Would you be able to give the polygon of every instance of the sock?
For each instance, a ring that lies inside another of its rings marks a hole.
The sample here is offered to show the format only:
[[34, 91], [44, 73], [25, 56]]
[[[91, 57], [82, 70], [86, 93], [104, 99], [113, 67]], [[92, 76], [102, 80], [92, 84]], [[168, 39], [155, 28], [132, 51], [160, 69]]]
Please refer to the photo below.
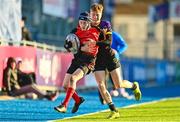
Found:
[[69, 87], [67, 90], [65, 99], [64, 100], [62, 104], [62, 106], [63, 104], [66, 108], [69, 102], [72, 97], [73, 93], [74, 95], [75, 90], [73, 88]]
[[132, 89], [133, 90], [135, 90], [137, 87], [134, 83]]
[[72, 97], [75, 101], [75, 103], [79, 103], [80, 102], [80, 98], [77, 93], [76, 90], [73, 95], [72, 96]]
[[108, 104], [110, 110], [113, 111], [117, 112], [117, 109], [116, 109], [114, 104], [112, 102]]
[[[75, 90], [74, 93], [72, 96], [73, 100], [74, 98], [75, 103], [79, 103], [80, 102], [80, 98]], [[64, 88], [66, 92], [67, 92], [67, 88]]]

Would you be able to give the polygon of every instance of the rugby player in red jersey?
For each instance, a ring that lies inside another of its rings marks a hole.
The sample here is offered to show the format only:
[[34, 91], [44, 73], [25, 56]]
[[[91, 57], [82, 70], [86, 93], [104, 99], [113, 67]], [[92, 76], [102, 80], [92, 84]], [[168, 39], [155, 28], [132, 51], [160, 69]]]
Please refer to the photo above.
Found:
[[[87, 74], [88, 74], [93, 70], [95, 65], [96, 55], [98, 51], [98, 46], [96, 46], [96, 42], [97, 42], [99, 37], [100, 31], [97, 27], [91, 27], [90, 25], [90, 21], [88, 13], [84, 12], [85, 13], [81, 13], [79, 17], [79, 23], [78, 25], [71, 33], [75, 34], [79, 39], [80, 43], [80, 47], [76, 54], [74, 54], [74, 58], [72, 61], [70, 66], [65, 75], [64, 81], [63, 82], [63, 86], [66, 90], [66, 96], [64, 100], [61, 104], [56, 107], [54, 107], [55, 110], [59, 112], [64, 113], [67, 111], [68, 104], [71, 98], [72, 98], [75, 100], [75, 104], [72, 110], [72, 113], [75, 113], [78, 109], [80, 104], [84, 102], [84, 99], [81, 97], [79, 97], [76, 91], [76, 85], [77, 81], [78, 81]], [[81, 46], [82, 46], [85, 45], [91, 47], [92, 50], [89, 52], [85, 52], [81, 50]], [[71, 47], [71, 44], [65, 44], [67, 49]]]

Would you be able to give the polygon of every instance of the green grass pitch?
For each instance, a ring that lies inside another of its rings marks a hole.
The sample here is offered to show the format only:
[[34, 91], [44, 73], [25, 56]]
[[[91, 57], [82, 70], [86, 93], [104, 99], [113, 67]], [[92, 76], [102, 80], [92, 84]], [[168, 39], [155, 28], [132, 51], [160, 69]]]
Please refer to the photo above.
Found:
[[62, 120], [57, 120], [54, 122], [113, 122], [111, 121], [116, 122], [180, 122], [180, 98], [174, 98], [176, 99], [171, 99], [163, 100], [147, 104], [137, 105], [139, 106], [120, 108], [119, 110], [121, 117], [116, 119], [110, 120], [109, 120], [105, 118], [109, 115], [109, 111], [97, 113], [89, 115], [84, 115]]

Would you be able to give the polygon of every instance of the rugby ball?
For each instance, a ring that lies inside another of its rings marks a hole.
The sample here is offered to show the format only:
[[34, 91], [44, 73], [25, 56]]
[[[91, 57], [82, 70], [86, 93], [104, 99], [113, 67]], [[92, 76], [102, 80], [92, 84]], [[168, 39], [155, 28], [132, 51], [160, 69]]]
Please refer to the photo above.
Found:
[[68, 50], [74, 54], [76, 54], [78, 51], [80, 46], [80, 42], [78, 37], [74, 34], [68, 34], [66, 38], [66, 43], [72, 44], [71, 45], [68, 49]]

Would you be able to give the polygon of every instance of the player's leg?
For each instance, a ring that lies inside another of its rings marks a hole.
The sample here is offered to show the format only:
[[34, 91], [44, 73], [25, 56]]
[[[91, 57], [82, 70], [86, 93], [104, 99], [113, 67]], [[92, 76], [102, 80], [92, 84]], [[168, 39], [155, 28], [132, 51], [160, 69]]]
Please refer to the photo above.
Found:
[[[84, 76], [90, 73], [92, 71], [91, 67], [92, 68], [91, 66], [89, 67], [90, 64], [88, 63], [86, 64], [84, 66], [84, 64], [79, 67], [82, 69], [82, 70], [84, 74]], [[80, 101], [79, 102], [75, 102], [74, 106], [73, 107], [71, 112], [74, 113], [78, 111], [79, 107], [85, 100], [83, 97], [80, 97]], [[93, 69], [94, 69], [94, 68], [93, 67]]]
[[122, 88], [120, 87], [125, 88], [133, 88], [133, 83], [130, 82], [126, 80], [123, 81], [122, 77], [120, 76], [122, 76], [120, 71], [120, 67], [119, 67], [115, 69], [110, 72], [110, 74], [114, 83], [116, 90], [118, 88]]
[[[78, 68], [73, 74], [73, 75], [70, 80], [70, 87], [74, 89], [76, 89], [76, 82], [80, 80], [86, 73], [85, 71], [84, 73], [84, 70], [80, 68]], [[85, 101], [83, 97], [79, 97], [79, 100], [75, 102], [75, 103], [71, 111], [73, 113], [77, 112], [79, 108], [80, 105]], [[73, 95], [75, 95], [74, 93]]]
[[83, 70], [79, 68], [72, 74], [72, 76], [70, 78], [70, 82], [69, 87], [68, 87], [66, 96], [63, 102], [62, 101], [62, 106], [63, 104], [66, 108], [68, 104], [75, 91], [76, 87], [76, 82], [82, 78], [84, 74]]
[[67, 111], [67, 107], [69, 103], [69, 102], [73, 95], [75, 91], [76, 87], [76, 85], [77, 81], [81, 79], [84, 75], [84, 73], [82, 69], [78, 68], [72, 75], [70, 78], [70, 81], [69, 86], [67, 90], [65, 99], [64, 100], [61, 105], [60, 105], [56, 107], [55, 106], [55, 110], [59, 111], [57, 112], [65, 113]]
[[118, 118], [120, 116], [118, 111], [115, 106], [112, 100], [111, 96], [106, 88], [105, 83], [105, 71], [96, 71], [94, 72], [95, 76], [98, 86], [100, 92], [102, 97], [106, 102], [108, 104], [109, 108], [111, 110], [111, 114], [107, 117], [110, 119]]
[[[67, 73], [66, 72], [65, 77], [63, 81], [63, 85], [62, 85], [65, 90], [66, 92], [69, 86], [70, 80], [70, 79], [72, 75], [72, 74]], [[74, 99], [75, 103], [78, 103], [84, 100], [83, 98], [78, 96], [77, 92], [75, 91], [72, 97]]]
[[[107, 90], [108, 88], [108, 86], [107, 81], [109, 77], [109, 73], [108, 70], [105, 70], [105, 85]], [[101, 104], [104, 104], [102, 105], [106, 104], [106, 102], [103, 98], [99, 90], [98, 89], [98, 93]]]
[[[132, 99], [133, 98], [133, 96], [129, 95], [129, 93], [126, 90], [125, 88], [119, 88], [119, 89], [117, 89], [121, 96], [127, 98], [127, 99]], [[120, 65], [119, 69], [120, 69], [120, 77], [121, 77], [121, 79], [123, 79], [123, 72], [122, 72], [122, 68], [121, 65]], [[111, 80], [112, 80], [112, 77]], [[114, 86], [115, 87], [115, 85]], [[113, 81], [112, 81], [113, 82]], [[114, 84], [114, 83], [113, 83]]]
[[[95, 71], [103, 71], [104, 72], [105, 70], [105, 78], [104, 76], [102, 81], [104, 81], [105, 83], [106, 86], [106, 79], [107, 74], [108, 74], [110, 73], [106, 72], [105, 68], [106, 70], [106, 65], [105, 67], [106, 63], [106, 60], [103, 59], [105, 58], [102, 53], [101, 51], [100, 53], [98, 53], [95, 65], [95, 69], [94, 72], [98, 73]], [[101, 94], [99, 89], [98, 92], [99, 99], [102, 104], [106, 104], [107, 103], [103, 96]], [[96, 80], [98, 84], [98, 82], [97, 80], [99, 79]], [[107, 86], [106, 87], [107, 89]]]
[[110, 94], [108, 94], [105, 84], [105, 71], [96, 71], [94, 72], [95, 76], [98, 86], [99, 91], [103, 99], [108, 103], [112, 102], [112, 100]]
[[[115, 86], [112, 79], [111, 74], [110, 76], [110, 80], [113, 85], [113, 89], [112, 94], [114, 92], [119, 92], [121, 96], [129, 99], [132, 98], [129, 94], [130, 93], [126, 92], [125, 88], [120, 88], [116, 90], [115, 87]], [[118, 50], [114, 50], [113, 48], [113, 50], [115, 54], [116, 59], [118, 59], [119, 60], [119, 64], [120, 62], [120, 56], [118, 52], [116, 51]], [[121, 74], [121, 79], [123, 79], [122, 69], [120, 65], [120, 69], [119, 67], [121, 73], [120, 76]], [[118, 90], [119, 91], [117, 91], [117, 90]]]
[[121, 88], [131, 88], [133, 90], [135, 97], [136, 100], [140, 100], [141, 98], [141, 92], [139, 88], [139, 84], [136, 82], [133, 83], [127, 80], [123, 80], [121, 76], [123, 76], [121, 74], [121, 70], [119, 68], [121, 67], [117, 68], [111, 71], [110, 74], [114, 83], [116, 89]]
[[72, 74], [66, 73], [64, 78], [63, 83], [62, 85], [65, 91], [66, 91], [69, 86], [71, 75], [72, 77]]
[[109, 59], [107, 63], [107, 68], [109, 71], [113, 81], [116, 89], [121, 88], [131, 88], [133, 90], [135, 97], [136, 100], [140, 100], [141, 98], [141, 92], [139, 88], [139, 84], [137, 82], [131, 83], [131, 82], [127, 80], [123, 80], [122, 76], [121, 67], [119, 60], [115, 57], [115, 53], [112, 51], [109, 52], [110, 55], [107, 56], [109, 56], [108, 60]]

